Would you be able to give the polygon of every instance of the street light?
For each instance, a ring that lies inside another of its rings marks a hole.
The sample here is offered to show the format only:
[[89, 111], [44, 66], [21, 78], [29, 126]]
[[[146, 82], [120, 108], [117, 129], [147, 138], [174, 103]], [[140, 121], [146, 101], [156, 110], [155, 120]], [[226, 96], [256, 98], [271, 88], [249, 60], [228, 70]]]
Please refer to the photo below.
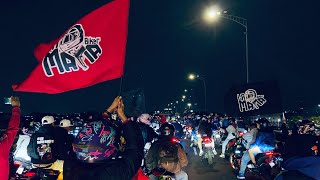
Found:
[[189, 74], [188, 78], [189, 80], [193, 80], [197, 79], [202, 80], [204, 88], [204, 97], [205, 99], [204, 103], [205, 107], [204, 108], [206, 112], [207, 108], [207, 92], [206, 88], [207, 90], [205, 79], [204, 77], [200, 77], [199, 75]]
[[191, 109], [191, 105], [193, 104], [189, 103], [187, 105], [189, 108], [189, 112]]
[[217, 20], [220, 17], [230, 20], [239, 24], [245, 28], [245, 33], [244, 31], [245, 37], [245, 43], [246, 47], [245, 51], [246, 55], [246, 82], [249, 83], [249, 72], [248, 49], [248, 32], [247, 19], [240, 17], [232, 15], [227, 14], [227, 11], [225, 11], [221, 12], [217, 7], [213, 6], [212, 6], [205, 9], [204, 14], [204, 18], [208, 23], [212, 23], [212, 22]]

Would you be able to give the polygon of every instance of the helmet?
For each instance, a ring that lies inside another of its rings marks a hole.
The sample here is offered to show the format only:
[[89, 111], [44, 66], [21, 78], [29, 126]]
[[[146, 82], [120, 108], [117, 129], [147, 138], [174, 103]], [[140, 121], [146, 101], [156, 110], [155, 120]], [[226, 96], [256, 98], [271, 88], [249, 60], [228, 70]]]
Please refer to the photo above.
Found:
[[235, 118], [230, 117], [229, 119], [228, 117], [229, 124], [231, 124], [235, 123], [236, 119], [235, 121]]
[[168, 123], [165, 123], [161, 125], [160, 130], [160, 134], [163, 135], [170, 136], [174, 136], [175, 129], [173, 125]]
[[267, 130], [268, 129], [270, 125], [269, 121], [265, 118], [261, 118], [257, 120], [256, 123], [260, 125], [260, 130]]
[[74, 126], [70, 120], [68, 119], [63, 119], [62, 121], [61, 119], [59, 126], [62, 127], [69, 127]]
[[300, 121], [297, 123], [298, 133], [301, 134], [313, 134], [315, 131], [315, 125], [312, 121], [308, 120], [304, 120]]
[[118, 142], [118, 137], [116, 132], [116, 128], [110, 123], [106, 121], [94, 121], [88, 123], [77, 135], [74, 141], [73, 147], [75, 154], [76, 152], [77, 159], [90, 163], [94, 163], [112, 158], [116, 152], [116, 146]]
[[54, 117], [52, 116], [44, 116], [41, 121], [42, 123], [42, 125], [49, 124], [51, 124], [55, 122]]
[[148, 114], [142, 114], [138, 117], [138, 121], [148, 125], [150, 125], [151, 116]]

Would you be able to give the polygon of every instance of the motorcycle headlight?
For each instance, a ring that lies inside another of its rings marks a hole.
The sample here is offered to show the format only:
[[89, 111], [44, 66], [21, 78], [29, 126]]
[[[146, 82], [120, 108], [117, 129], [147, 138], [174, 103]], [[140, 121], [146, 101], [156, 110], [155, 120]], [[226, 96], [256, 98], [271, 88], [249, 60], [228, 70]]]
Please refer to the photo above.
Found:
[[240, 154], [241, 152], [238, 150], [235, 151], [236, 154]]

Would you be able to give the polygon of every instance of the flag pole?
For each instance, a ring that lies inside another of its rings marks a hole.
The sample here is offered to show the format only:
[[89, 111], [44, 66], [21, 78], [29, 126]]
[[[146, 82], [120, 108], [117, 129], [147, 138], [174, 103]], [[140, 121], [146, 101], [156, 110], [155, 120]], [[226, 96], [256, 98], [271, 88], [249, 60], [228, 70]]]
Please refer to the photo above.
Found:
[[120, 81], [119, 94], [118, 95], [120, 96], [122, 92], [123, 84], [123, 76], [122, 74]]

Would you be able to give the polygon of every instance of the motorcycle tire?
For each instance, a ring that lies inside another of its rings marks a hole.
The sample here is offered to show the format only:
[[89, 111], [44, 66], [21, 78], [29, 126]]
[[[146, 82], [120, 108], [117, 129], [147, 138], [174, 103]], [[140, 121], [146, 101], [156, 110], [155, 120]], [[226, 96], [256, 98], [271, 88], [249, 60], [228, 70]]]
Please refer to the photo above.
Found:
[[271, 169], [270, 165], [266, 163], [266, 160], [270, 157], [264, 156], [262, 156], [257, 159], [256, 163], [259, 167], [259, 174], [266, 180], [271, 180], [275, 178], [272, 178], [271, 173]]
[[239, 170], [240, 166], [239, 162], [237, 162], [238, 160], [236, 158], [234, 153], [232, 152], [230, 155], [229, 160], [231, 167], [235, 170]]
[[210, 150], [207, 150], [207, 154], [208, 158], [207, 156], [208, 164], [211, 165], [213, 164], [213, 154], [212, 150], [208, 149]]

